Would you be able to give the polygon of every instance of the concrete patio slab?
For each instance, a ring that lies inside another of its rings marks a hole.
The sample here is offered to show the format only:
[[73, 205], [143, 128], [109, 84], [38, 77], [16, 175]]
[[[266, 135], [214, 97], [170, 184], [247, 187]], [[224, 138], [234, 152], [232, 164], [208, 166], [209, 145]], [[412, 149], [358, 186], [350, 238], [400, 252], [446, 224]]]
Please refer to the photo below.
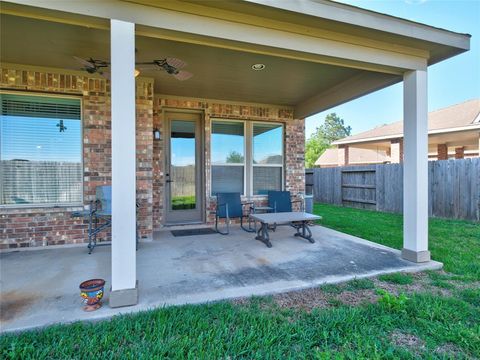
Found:
[[12, 331], [44, 326], [55, 323], [106, 318], [114, 315], [155, 308], [159, 306], [206, 302], [229, 298], [276, 293], [311, 287], [326, 283], [333, 283], [398, 271], [414, 272], [430, 269], [440, 269], [443, 264], [433, 261], [417, 264], [402, 259], [399, 251], [319, 226], [311, 227], [316, 244], [293, 236], [294, 230], [287, 225], [270, 234], [273, 248], [268, 248], [262, 243], [254, 239], [254, 234], [234, 228], [229, 236], [213, 235], [173, 237], [169, 231], [163, 231], [157, 234], [158, 239], [151, 242], [140, 243], [137, 253], [137, 273], [139, 292], [139, 302], [137, 306], [113, 309], [108, 306], [108, 290], [102, 308], [94, 312], [87, 313], [82, 310], [78, 286], [84, 280], [91, 278], [104, 278], [107, 282], [105, 289], [110, 288], [110, 246], [98, 247], [88, 256], [86, 247], [76, 247], [0, 253], [1, 266], [1, 331]]

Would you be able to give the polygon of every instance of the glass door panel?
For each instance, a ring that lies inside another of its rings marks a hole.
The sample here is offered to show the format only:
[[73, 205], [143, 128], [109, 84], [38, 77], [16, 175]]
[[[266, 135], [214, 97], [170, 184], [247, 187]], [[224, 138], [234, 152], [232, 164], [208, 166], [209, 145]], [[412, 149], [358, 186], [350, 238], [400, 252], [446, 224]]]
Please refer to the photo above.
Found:
[[190, 210], [196, 208], [196, 150], [195, 121], [173, 120], [171, 122], [170, 147], [171, 153], [170, 176], [170, 189], [171, 193], [170, 200], [170, 209], [174, 211], [177, 210]]
[[201, 117], [199, 114], [187, 113], [172, 113], [166, 113], [165, 124], [166, 128], [165, 151], [165, 158], [166, 162], [165, 173], [165, 223], [170, 224], [177, 224], [197, 222], [203, 221], [204, 211], [204, 190], [203, 173], [204, 169], [202, 159], [202, 144]]

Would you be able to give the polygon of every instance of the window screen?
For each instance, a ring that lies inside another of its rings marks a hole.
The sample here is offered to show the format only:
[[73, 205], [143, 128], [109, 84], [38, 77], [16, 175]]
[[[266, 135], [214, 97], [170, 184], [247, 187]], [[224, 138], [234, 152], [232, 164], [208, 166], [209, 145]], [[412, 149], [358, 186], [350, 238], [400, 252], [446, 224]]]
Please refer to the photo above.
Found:
[[0, 94], [1, 109], [0, 114], [0, 205], [41, 204], [61, 204], [78, 203], [82, 201], [83, 186], [82, 182], [81, 111], [80, 100], [72, 98], [55, 98], [40, 96], [28, 96], [12, 94]]
[[212, 196], [219, 192], [235, 192], [244, 193], [244, 168], [245, 164], [244, 133], [244, 122], [214, 121], [212, 123], [211, 147], [212, 169]]

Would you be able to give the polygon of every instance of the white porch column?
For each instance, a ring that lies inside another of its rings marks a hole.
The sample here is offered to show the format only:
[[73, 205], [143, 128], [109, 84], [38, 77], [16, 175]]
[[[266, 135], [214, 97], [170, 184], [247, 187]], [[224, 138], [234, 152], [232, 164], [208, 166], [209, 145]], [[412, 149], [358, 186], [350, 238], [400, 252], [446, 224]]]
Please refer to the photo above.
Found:
[[111, 104], [112, 170], [112, 265], [112, 287], [110, 297], [110, 307], [116, 307], [133, 305], [137, 304], [138, 298], [136, 275], [136, 158], [135, 135], [135, 79], [134, 75], [135, 63], [135, 24], [112, 19], [111, 24]]
[[403, 227], [404, 235], [402, 257], [408, 260], [416, 262], [425, 262], [430, 260], [430, 253], [428, 249], [428, 126], [427, 71], [423, 70], [405, 72], [404, 77], [404, 182], [403, 197], [404, 201], [403, 210], [404, 223]]

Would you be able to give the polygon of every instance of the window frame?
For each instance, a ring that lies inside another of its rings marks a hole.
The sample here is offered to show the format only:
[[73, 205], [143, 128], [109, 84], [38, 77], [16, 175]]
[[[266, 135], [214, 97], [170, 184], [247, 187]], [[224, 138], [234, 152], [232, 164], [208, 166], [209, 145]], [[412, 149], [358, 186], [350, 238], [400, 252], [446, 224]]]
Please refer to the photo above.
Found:
[[[216, 197], [212, 192], [213, 185], [212, 172], [213, 166], [243, 166], [239, 164], [228, 164], [214, 165], [212, 159], [212, 146], [213, 124], [215, 121], [222, 122], [228, 122], [243, 123], [244, 129], [244, 187], [242, 196], [249, 198], [263, 198], [267, 195], [253, 194], [253, 167], [255, 166], [281, 168], [281, 190], [285, 190], [285, 123], [277, 121], [264, 121], [248, 120], [232, 119], [218, 118], [210, 117], [210, 174], [210, 184], [209, 195], [212, 199]], [[265, 124], [270, 125], [274, 124], [280, 126], [282, 130], [281, 140], [282, 154], [282, 164], [253, 164], [253, 130], [254, 124]]]
[[[81, 152], [80, 160], [82, 172], [81, 183], [81, 199], [77, 202], [62, 202], [30, 204], [0, 204], [0, 209], [49, 208], [57, 208], [80, 207], [84, 207], [85, 189], [85, 178], [84, 155], [84, 116], [83, 95], [70, 95], [40, 92], [16, 91], [0, 90], [0, 94], [8, 94], [22, 96], [35, 96], [48, 98], [73, 99], [79, 100], [80, 110], [80, 144]], [[0, 181], [0, 193], [3, 193], [2, 185], [2, 181]]]
[[[285, 129], [284, 123], [277, 122], [259, 121], [250, 121], [250, 131], [251, 151], [250, 158], [251, 162], [250, 171], [251, 173], [249, 177], [250, 183], [250, 187], [249, 192], [251, 197], [261, 197], [266, 195], [254, 194], [253, 183], [253, 171], [254, 167], [266, 167], [281, 168], [281, 186], [280, 190], [284, 190], [285, 186], [284, 182], [285, 176]], [[254, 164], [253, 161], [254, 156], [253, 133], [253, 129], [255, 124], [263, 124], [272, 125], [270, 124], [280, 125], [281, 129], [281, 150], [282, 160], [281, 164]]]
[[[213, 187], [213, 177], [212, 179], [213, 172], [212, 170], [213, 166], [243, 166], [244, 169], [243, 174], [243, 192], [240, 196], [247, 196], [247, 169], [248, 165], [247, 158], [247, 131], [246, 122], [242, 120], [231, 119], [215, 118], [211, 118], [210, 121], [210, 183], [210, 197], [217, 197], [212, 193]], [[212, 158], [213, 132], [213, 122], [239, 123], [243, 123], [243, 133], [244, 139], [243, 144], [244, 160], [243, 164], [235, 163], [213, 164]]]

